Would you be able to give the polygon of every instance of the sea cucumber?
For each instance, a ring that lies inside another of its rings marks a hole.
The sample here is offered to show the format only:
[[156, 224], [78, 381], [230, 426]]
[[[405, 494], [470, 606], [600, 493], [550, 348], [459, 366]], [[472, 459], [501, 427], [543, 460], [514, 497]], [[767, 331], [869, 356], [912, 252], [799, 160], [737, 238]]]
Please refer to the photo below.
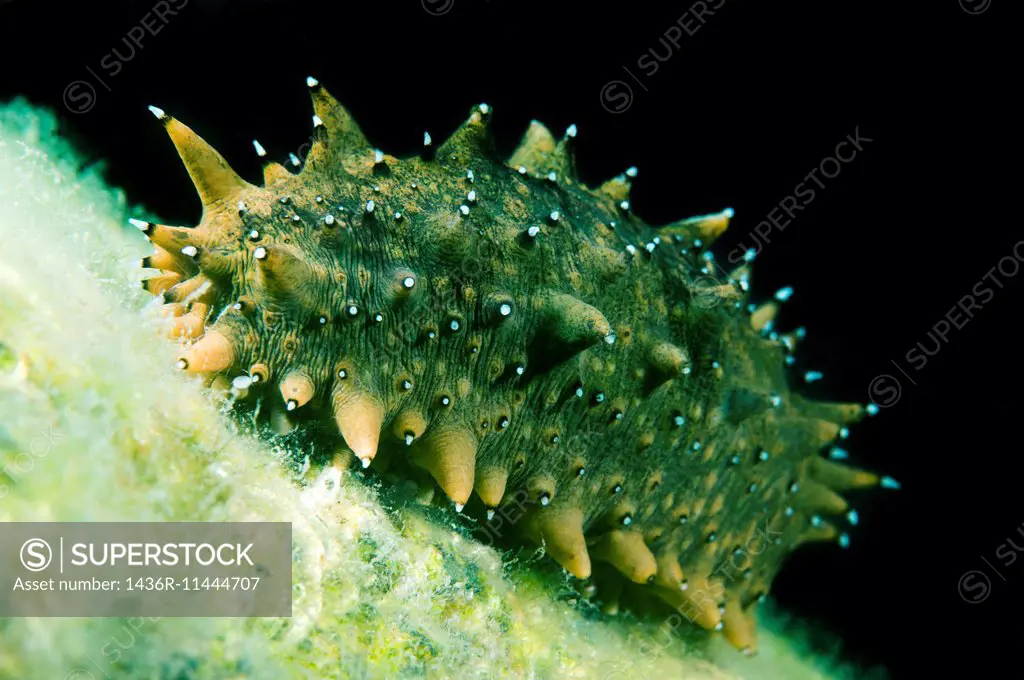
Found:
[[262, 416], [286, 428], [299, 421], [336, 441], [339, 461], [435, 482], [457, 509], [495, 521], [512, 503], [523, 510], [513, 530], [539, 545], [574, 577], [598, 584], [607, 609], [652, 595], [749, 654], [755, 650], [754, 610], [789, 552], [808, 541], [849, 541], [837, 523], [857, 521], [840, 492], [896, 482], [840, 463], [842, 448], [819, 455], [866, 413], [865, 406], [806, 400], [787, 386], [786, 361], [801, 336], [772, 330], [780, 299], [748, 307], [749, 268], [719, 273], [707, 249], [729, 224], [731, 209], [652, 228], [630, 211], [632, 169], [592, 190], [574, 175], [575, 125], [559, 141], [540, 123], [532, 122], [510, 159], [499, 158], [487, 128], [494, 111], [484, 104], [472, 108], [467, 121], [439, 146], [426, 133], [421, 155], [401, 160], [373, 148], [349, 114], [314, 77], [307, 80], [314, 109], [312, 146], [305, 162], [293, 157], [296, 173], [275, 162], [265, 164], [263, 187], [243, 181], [220, 154], [183, 123], [154, 107], [198, 190], [204, 214], [194, 229], [132, 220], [157, 248], [141, 264], [160, 273], [143, 281], [145, 289], [163, 298], [174, 336], [185, 342], [178, 367], [234, 391], [241, 403], [259, 403]]

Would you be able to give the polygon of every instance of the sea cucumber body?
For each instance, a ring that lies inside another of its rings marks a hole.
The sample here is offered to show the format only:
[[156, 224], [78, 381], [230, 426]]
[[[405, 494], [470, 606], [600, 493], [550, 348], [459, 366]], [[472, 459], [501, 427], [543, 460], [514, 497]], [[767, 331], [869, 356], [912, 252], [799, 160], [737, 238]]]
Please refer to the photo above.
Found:
[[174, 336], [186, 343], [178, 366], [234, 388], [283, 428], [301, 420], [335, 439], [345, 463], [432, 479], [457, 508], [500, 522], [510, 504], [523, 510], [513, 530], [537, 544], [577, 578], [599, 580], [611, 610], [623, 580], [676, 608], [702, 627], [721, 630], [739, 649], [754, 650], [752, 608], [767, 590], [786, 554], [804, 541], [837, 539], [833, 518], [848, 509], [838, 490], [877, 485], [878, 478], [817, 455], [864, 413], [860, 405], [811, 402], [789, 390], [784, 361], [796, 338], [771, 332], [776, 302], [748, 310], [749, 271], [723, 272], [701, 254], [729, 223], [730, 211], [651, 228], [630, 212], [628, 173], [590, 190], [573, 173], [574, 127], [560, 141], [535, 122], [510, 160], [497, 157], [488, 134], [489, 106], [474, 107], [466, 123], [438, 148], [428, 145], [420, 157], [400, 160], [373, 149], [344, 109], [312, 78], [315, 144], [299, 173], [268, 163], [263, 187], [240, 180], [220, 155], [183, 124], [157, 110], [199, 191], [205, 213], [195, 229], [137, 223], [158, 249], [142, 264], [162, 271], [143, 285], [165, 298]]

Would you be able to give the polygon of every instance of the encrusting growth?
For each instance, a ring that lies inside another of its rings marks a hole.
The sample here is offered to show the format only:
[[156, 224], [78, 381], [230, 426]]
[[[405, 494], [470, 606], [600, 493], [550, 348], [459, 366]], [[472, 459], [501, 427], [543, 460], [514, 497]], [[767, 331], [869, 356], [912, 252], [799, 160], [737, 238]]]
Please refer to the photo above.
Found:
[[160, 271], [142, 285], [165, 301], [171, 335], [185, 343], [177, 366], [214, 384], [234, 387], [238, 401], [260, 402], [260, 415], [279, 426], [312, 420], [331, 432], [343, 463], [430, 476], [456, 508], [492, 519], [513, 504], [526, 509], [512, 530], [533, 541], [577, 579], [593, 579], [608, 612], [646, 591], [748, 653], [756, 649], [753, 612], [789, 551], [810, 540], [849, 541], [838, 525], [857, 516], [838, 492], [896, 483], [818, 455], [866, 412], [862, 405], [810, 402], [789, 390], [784, 367], [797, 342], [771, 330], [779, 302], [748, 307], [749, 268], [720, 276], [706, 248], [728, 227], [731, 209], [653, 229], [634, 216], [628, 200], [634, 168], [592, 190], [574, 175], [575, 125], [559, 140], [534, 121], [509, 161], [497, 157], [488, 130], [490, 106], [474, 106], [466, 123], [439, 147], [425, 134], [422, 155], [401, 160], [373, 148], [354, 121], [317, 80], [309, 78], [315, 141], [299, 173], [268, 161], [262, 187], [243, 181], [219, 153], [181, 122], [155, 108], [196, 187], [204, 210], [198, 227], [182, 228], [132, 220], [156, 247], [142, 266]]

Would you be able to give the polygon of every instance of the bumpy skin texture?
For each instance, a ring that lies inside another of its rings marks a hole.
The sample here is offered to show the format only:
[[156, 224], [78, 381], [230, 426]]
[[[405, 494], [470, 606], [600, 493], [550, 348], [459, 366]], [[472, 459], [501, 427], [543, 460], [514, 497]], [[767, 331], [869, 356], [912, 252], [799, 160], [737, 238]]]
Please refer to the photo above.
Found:
[[535, 122], [510, 160], [497, 157], [487, 131], [489, 107], [475, 107], [466, 123], [437, 149], [427, 143], [420, 158], [399, 160], [372, 149], [354, 122], [317, 81], [311, 79], [315, 142], [300, 174], [268, 163], [263, 188], [240, 180], [221, 156], [185, 126], [157, 109], [201, 196], [205, 214], [195, 229], [135, 222], [158, 248], [143, 266], [164, 270], [143, 285], [164, 298], [175, 336], [187, 342], [178, 366], [233, 388], [281, 428], [303, 421], [337, 440], [339, 461], [433, 480], [458, 509], [485, 514], [495, 534], [511, 530], [540, 545], [576, 578], [596, 580], [609, 611], [625, 586], [631, 602], [652, 594], [704, 628], [722, 631], [740, 650], [754, 650], [753, 610], [789, 551], [807, 541], [837, 539], [838, 531], [828, 517], [848, 511], [840, 490], [877, 485], [879, 478], [816, 455], [864, 413], [861, 405], [809, 402], [788, 390], [783, 361], [796, 340], [770, 332], [776, 304], [747, 309], [748, 271], [721, 278], [700, 252], [727, 227], [730, 211], [652, 229], [628, 210], [629, 177], [620, 176], [591, 191], [573, 175], [574, 127], [559, 142]]

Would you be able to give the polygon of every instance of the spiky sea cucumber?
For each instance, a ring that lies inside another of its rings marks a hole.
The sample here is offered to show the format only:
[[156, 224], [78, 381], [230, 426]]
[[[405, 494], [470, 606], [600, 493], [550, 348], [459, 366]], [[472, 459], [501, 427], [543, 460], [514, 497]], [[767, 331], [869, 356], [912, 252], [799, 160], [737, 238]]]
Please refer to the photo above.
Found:
[[888, 479], [835, 462], [845, 456], [841, 449], [818, 455], [866, 413], [862, 405], [810, 401], [789, 390], [784, 365], [798, 338], [770, 330], [778, 302], [747, 308], [748, 268], [719, 277], [704, 250], [728, 227], [730, 210], [652, 229], [629, 210], [630, 171], [590, 190], [574, 174], [575, 126], [560, 140], [534, 121], [509, 160], [498, 157], [488, 130], [491, 107], [475, 106], [464, 124], [437, 148], [426, 134], [421, 156], [399, 160], [372, 147], [349, 114], [314, 77], [308, 79], [315, 114], [312, 149], [297, 175], [276, 163], [265, 164], [262, 188], [242, 180], [220, 154], [186, 126], [154, 106], [198, 190], [204, 215], [195, 229], [132, 220], [157, 248], [142, 266], [162, 271], [142, 284], [165, 303], [174, 336], [187, 343], [177, 365], [262, 404], [261, 414], [286, 428], [298, 417], [336, 439], [338, 461], [433, 480], [458, 510], [493, 516], [512, 503], [524, 510], [513, 529], [538, 544], [575, 578], [598, 580], [610, 610], [627, 585], [630, 600], [653, 595], [748, 653], [756, 649], [753, 614], [788, 552], [807, 541], [847, 541], [833, 518], [857, 518], [838, 491], [892, 484]]

